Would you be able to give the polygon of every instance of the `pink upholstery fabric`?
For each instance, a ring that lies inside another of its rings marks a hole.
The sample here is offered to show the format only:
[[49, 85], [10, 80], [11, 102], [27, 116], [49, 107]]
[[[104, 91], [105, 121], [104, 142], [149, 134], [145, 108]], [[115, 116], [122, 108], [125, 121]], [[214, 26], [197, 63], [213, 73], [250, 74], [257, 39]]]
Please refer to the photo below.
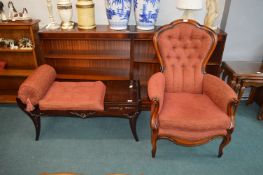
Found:
[[208, 131], [225, 130], [229, 128], [231, 124], [230, 118], [219, 108], [214, 103], [207, 95], [200, 94], [180, 93], [164, 93], [164, 101], [163, 108], [160, 114], [159, 113], [159, 118], [160, 128], [167, 129], [175, 129], [185, 131]]
[[[33, 106], [34, 105], [38, 104], [39, 100], [44, 96], [52, 84], [56, 77], [56, 74], [55, 69], [48, 65], [42, 65], [35, 70], [21, 85], [18, 92], [18, 96], [24, 104], [29, 104], [28, 100], [30, 100], [30, 102]], [[28, 109], [32, 109], [32, 107], [27, 107]]]
[[104, 110], [104, 99], [106, 88], [104, 84], [100, 81], [96, 81], [98, 82], [54, 82], [50, 89], [48, 91], [44, 98], [40, 100], [39, 105], [40, 109], [43, 110], [94, 110], [98, 111], [100, 110]]
[[165, 66], [164, 72], [166, 80], [165, 86], [166, 92], [179, 92], [198, 93], [202, 93], [202, 89], [203, 75], [201, 71], [201, 67], [204, 60], [208, 52], [212, 46], [212, 40], [209, 34], [205, 31], [193, 25], [186, 23], [180, 23], [172, 28], [165, 31], [159, 34], [158, 40], [158, 47]]
[[165, 86], [165, 79], [164, 75], [160, 72], [158, 73], [154, 73], [156, 74], [152, 75], [148, 82], [148, 94], [150, 99], [157, 98], [159, 99], [159, 112], [161, 111], [163, 103], [164, 92]]
[[166, 129], [160, 128], [159, 130], [159, 134], [162, 135], [168, 135], [177, 138], [190, 141], [198, 141], [202, 139], [211, 137], [221, 135], [226, 135], [227, 133], [227, 131], [222, 129], [217, 130], [205, 131], [186, 131], [178, 129]]
[[203, 93], [210, 97], [213, 102], [222, 110], [226, 113], [227, 113], [227, 107], [230, 102], [234, 100], [237, 100], [237, 96], [235, 92], [223, 81], [217, 77], [209, 74], [206, 74], [204, 77], [203, 89]]

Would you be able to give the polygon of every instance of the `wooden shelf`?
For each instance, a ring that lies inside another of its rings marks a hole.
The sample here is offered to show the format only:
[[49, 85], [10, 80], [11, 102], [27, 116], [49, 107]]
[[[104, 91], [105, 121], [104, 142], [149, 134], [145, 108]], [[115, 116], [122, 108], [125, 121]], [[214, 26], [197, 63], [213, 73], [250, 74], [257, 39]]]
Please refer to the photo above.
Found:
[[33, 52], [33, 49], [14, 49], [4, 48], [0, 48], [0, 52], [12, 52], [17, 53], [22, 52], [22, 53], [26, 52], [31, 53]]
[[13, 77], [26, 77], [30, 75], [33, 71], [34, 70], [27, 70], [11, 69], [4, 69], [0, 70], [0, 76]]
[[2, 103], [11, 104], [16, 102], [17, 92], [18, 91], [12, 90], [1, 90], [0, 93], [0, 103]]
[[155, 59], [150, 59], [152, 58], [148, 59], [143, 58], [141, 59], [135, 59], [134, 62], [137, 63], [146, 63], [159, 64], [159, 62], [157, 58]]
[[57, 79], [64, 80], [112, 80], [114, 76], [115, 81], [116, 80], [129, 80], [129, 78], [123, 76], [109, 75], [104, 75], [92, 74], [94, 75], [90, 74], [88, 75], [74, 74], [57, 74]]
[[52, 52], [45, 55], [45, 59], [78, 59], [97, 60], [130, 60], [129, 55], [120, 53], [119, 54], [117, 50], [115, 51], [106, 51], [101, 52], [97, 51], [73, 51], [75, 52], [67, 51], [62, 51]]
[[79, 68], [80, 69], [68, 70], [64, 70], [66, 69], [61, 70], [57, 70], [57, 77], [58, 79], [71, 80], [113, 80], [113, 79], [118, 80], [129, 80], [129, 70], [113, 69], [90, 69], [92, 68], [87, 69]]
[[[111, 30], [108, 25], [96, 25], [96, 28], [88, 30], [82, 30], [77, 28], [79, 27], [75, 26], [73, 30], [64, 30], [60, 29], [54, 30], [47, 30], [43, 28], [43, 29], [39, 31], [39, 34], [40, 38], [45, 39], [45, 38], [50, 39], [50, 38], [55, 39], [80, 39], [84, 40], [88, 38], [97, 40], [98, 38], [101, 39], [123, 40], [129, 40], [130, 35], [130, 31], [129, 27], [127, 30]], [[52, 38], [51, 36], [52, 34]]]
[[15, 21], [1, 22], [1, 27], [6, 26], [15, 26], [17, 29], [17, 27], [21, 27], [30, 26], [40, 22], [40, 20], [36, 19], [31, 19], [33, 20], [19, 21]]
[[12, 104], [16, 103], [16, 97], [18, 96], [14, 95], [0, 95], [0, 103], [5, 104]]

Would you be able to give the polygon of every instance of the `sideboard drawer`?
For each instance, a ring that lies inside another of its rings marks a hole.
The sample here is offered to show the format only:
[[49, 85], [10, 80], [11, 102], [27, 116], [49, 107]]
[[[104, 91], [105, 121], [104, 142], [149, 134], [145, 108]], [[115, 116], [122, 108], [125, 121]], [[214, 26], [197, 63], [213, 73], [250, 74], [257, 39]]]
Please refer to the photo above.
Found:
[[117, 113], [115, 114], [119, 113], [119, 115], [134, 113], [138, 111], [139, 111], [138, 106], [134, 105], [129, 105], [131, 106], [125, 105], [105, 105], [105, 109], [104, 110], [111, 113]]

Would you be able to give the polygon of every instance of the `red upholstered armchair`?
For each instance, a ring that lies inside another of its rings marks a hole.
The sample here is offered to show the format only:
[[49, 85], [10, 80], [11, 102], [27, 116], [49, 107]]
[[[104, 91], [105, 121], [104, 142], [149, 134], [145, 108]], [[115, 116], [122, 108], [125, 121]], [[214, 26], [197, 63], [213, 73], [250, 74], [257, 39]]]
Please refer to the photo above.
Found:
[[217, 77], [205, 73], [205, 67], [210, 57], [216, 46], [217, 41], [217, 37], [215, 33], [207, 27], [203, 26], [192, 20], [185, 22], [181, 20], [177, 20], [168, 25], [161, 27], [155, 34], [154, 39], [154, 46], [158, 56], [161, 65], [162, 71], [153, 75], [148, 82], [148, 92], [151, 102], [151, 121], [150, 125], [152, 130], [151, 143], [152, 141], [152, 157], [155, 157], [157, 146], [157, 140], [164, 138], [184, 146], [194, 146], [203, 144], [217, 137], [222, 137], [223, 140], [219, 147], [218, 157], [222, 156], [224, 147], [230, 142], [232, 133], [235, 126], [234, 117], [234, 113], [237, 102], [237, 97], [233, 90], [224, 82]]

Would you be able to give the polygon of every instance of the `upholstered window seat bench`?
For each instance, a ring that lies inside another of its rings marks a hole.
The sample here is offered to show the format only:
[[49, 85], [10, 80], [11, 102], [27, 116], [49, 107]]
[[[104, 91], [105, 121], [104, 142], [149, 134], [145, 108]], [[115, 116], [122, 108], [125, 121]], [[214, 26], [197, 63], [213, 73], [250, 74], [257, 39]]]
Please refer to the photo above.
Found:
[[134, 139], [138, 142], [138, 137], [136, 131], [136, 122], [140, 112], [140, 88], [139, 81], [130, 80], [124, 81], [119, 80], [107, 81], [95, 81], [91, 82], [83, 81], [80, 82], [76, 81], [68, 82], [70, 81], [57, 81], [56, 78], [57, 74], [54, 68], [48, 65], [43, 65], [34, 70], [33, 72], [21, 85], [18, 92], [17, 101], [18, 106], [30, 117], [34, 124], [36, 132], [35, 140], [39, 140], [41, 125], [41, 117], [46, 116], [63, 116], [78, 117], [83, 119], [93, 117], [117, 117], [129, 119], [130, 126]]

